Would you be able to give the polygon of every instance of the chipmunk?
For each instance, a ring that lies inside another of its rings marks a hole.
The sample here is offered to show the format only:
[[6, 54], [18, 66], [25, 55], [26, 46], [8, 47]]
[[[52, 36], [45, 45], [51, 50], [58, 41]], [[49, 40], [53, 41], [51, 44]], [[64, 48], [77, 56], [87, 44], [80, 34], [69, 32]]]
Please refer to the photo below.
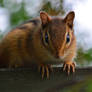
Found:
[[72, 62], [75, 56], [76, 52], [76, 38], [74, 34], [73, 23], [75, 15], [76, 14], [72, 11], [67, 14], [65, 18], [56, 17], [52, 17], [47, 14], [46, 12], [42, 11], [40, 13], [40, 17], [35, 18], [31, 20], [30, 20], [9, 32], [3, 39], [0, 44], [0, 67], [27, 67], [29, 66], [30, 68], [31, 63], [36, 63], [41, 68], [42, 78], [43, 78], [46, 72], [47, 79], [49, 76], [49, 70], [53, 64], [59, 64], [63, 63], [64, 65], [63, 69], [65, 72], [66, 68], [69, 75], [70, 71], [70, 68], [72, 68], [72, 71], [75, 72], [75, 64], [76, 63]]

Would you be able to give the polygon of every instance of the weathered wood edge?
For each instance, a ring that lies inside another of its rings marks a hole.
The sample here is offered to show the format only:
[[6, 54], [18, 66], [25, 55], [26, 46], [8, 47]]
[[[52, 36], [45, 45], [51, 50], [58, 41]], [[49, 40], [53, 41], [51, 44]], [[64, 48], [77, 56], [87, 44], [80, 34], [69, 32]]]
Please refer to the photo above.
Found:
[[[74, 85], [78, 84], [76, 83], [85, 82], [88, 78], [92, 78], [92, 67], [78, 67], [77, 66], [76, 71], [74, 74], [66, 75], [68, 74], [62, 71], [62, 67], [55, 67], [53, 68], [53, 72], [50, 72], [50, 77], [48, 80], [45, 76], [44, 79], [42, 79], [40, 74], [37, 70], [37, 68], [33, 67], [35, 68], [25, 68], [9, 69], [0, 69], [0, 90], [2, 87], [3, 92], [8, 92], [4, 90], [6, 90], [16, 92], [26, 92], [27, 89], [27, 92], [31, 92], [32, 89], [32, 92], [59, 92], [57, 91], [62, 90], [67, 87]], [[14, 91], [15, 90], [17, 91]]]

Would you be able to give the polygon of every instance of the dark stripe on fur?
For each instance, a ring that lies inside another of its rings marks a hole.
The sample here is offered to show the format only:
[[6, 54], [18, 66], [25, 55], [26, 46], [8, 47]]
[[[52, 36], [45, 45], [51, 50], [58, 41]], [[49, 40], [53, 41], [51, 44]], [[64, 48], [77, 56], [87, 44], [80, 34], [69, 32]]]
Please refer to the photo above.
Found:
[[[33, 32], [35, 31], [32, 31], [28, 33], [27, 36], [25, 43], [26, 41], [25, 45], [26, 43], [26, 48], [29, 53], [30, 53], [30, 51], [33, 47], [32, 48], [33, 44], [32, 46], [33, 36]], [[31, 51], [31, 53], [32, 53], [32, 52]]]
[[29, 27], [25, 26], [21, 26], [17, 28], [24, 30], [25, 30]]
[[39, 25], [37, 24], [40, 23], [40, 21], [38, 20], [30, 20], [27, 22], [31, 22], [35, 25]]

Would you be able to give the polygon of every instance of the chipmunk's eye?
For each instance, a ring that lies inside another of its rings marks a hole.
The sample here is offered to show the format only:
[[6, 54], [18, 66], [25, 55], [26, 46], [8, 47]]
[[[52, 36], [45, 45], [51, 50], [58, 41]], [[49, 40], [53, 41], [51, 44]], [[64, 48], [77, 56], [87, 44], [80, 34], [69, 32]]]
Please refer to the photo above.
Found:
[[45, 36], [45, 41], [48, 45], [48, 35], [46, 31]]
[[69, 43], [70, 41], [70, 39], [69, 32], [66, 37], [66, 43]]

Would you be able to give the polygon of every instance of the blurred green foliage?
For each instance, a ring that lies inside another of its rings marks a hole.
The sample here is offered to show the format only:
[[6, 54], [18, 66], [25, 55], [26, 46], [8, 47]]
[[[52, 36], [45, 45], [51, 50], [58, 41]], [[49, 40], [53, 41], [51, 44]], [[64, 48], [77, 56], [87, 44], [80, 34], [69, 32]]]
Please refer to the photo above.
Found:
[[3, 0], [0, 0], [0, 6], [4, 7], [3, 2]]
[[19, 11], [15, 12], [11, 14], [11, 26], [13, 27], [14, 25], [14, 27], [27, 20], [30, 19], [29, 16], [28, 17], [24, 8], [24, 3], [22, 3], [22, 6]]
[[62, 4], [62, 2], [64, 1], [60, 0], [61, 4], [60, 2], [60, 7], [58, 9], [54, 8], [52, 8], [51, 3], [49, 1], [43, 4], [43, 6], [41, 10], [45, 11], [49, 14], [53, 16], [56, 15], [60, 14], [58, 13], [64, 14], [65, 13], [63, 9]]
[[[79, 64], [84, 65], [86, 66], [90, 64], [92, 60], [92, 49], [84, 50], [82, 47], [78, 49], [77, 52], [77, 58], [74, 60]], [[84, 64], [86, 63], [87, 65]]]

